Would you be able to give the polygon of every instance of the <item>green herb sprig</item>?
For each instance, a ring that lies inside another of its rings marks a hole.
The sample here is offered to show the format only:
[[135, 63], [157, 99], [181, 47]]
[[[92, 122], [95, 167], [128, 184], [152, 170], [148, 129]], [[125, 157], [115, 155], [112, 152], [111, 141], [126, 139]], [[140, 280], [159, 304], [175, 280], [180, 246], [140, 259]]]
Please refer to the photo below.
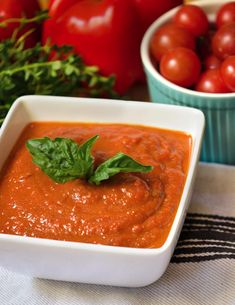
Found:
[[[26, 40], [33, 30], [23, 34], [19, 37], [14, 33], [11, 38], [0, 42], [0, 126], [3, 121], [7, 112], [16, 98], [23, 95], [35, 94], [46, 95], [96, 97], [106, 97], [117, 98], [118, 96], [113, 88], [115, 81], [114, 77], [105, 77], [100, 74], [98, 67], [85, 65], [82, 58], [74, 53], [73, 48], [69, 46], [58, 47], [49, 43], [42, 45], [40, 42], [31, 48], [25, 48]], [[28, 22], [45, 20], [45, 11], [41, 14], [27, 21], [25, 18], [17, 19], [20, 23], [20, 29]], [[7, 25], [7, 20], [0, 24], [3, 27]], [[16, 20], [9, 20], [11, 23]]]
[[[0, 27], [5, 28], [11, 23], [19, 23], [19, 27], [21, 28], [26, 24], [36, 23], [40, 23], [45, 20], [49, 18], [48, 11], [49, 10], [40, 10], [40, 11], [36, 13], [34, 17], [30, 18], [23, 17], [21, 18], [10, 18], [2, 21], [0, 17]], [[18, 29], [17, 30], [18, 32]]]
[[58, 183], [64, 183], [79, 178], [88, 180], [89, 183], [97, 185], [115, 175], [122, 172], [139, 172], [146, 173], [152, 170], [153, 166], [146, 166], [139, 163], [126, 154], [119, 153], [102, 163], [94, 170], [94, 158], [91, 153], [92, 146], [99, 137], [100, 136], [96, 135], [80, 145], [79, 145], [73, 140], [66, 138], [56, 138], [53, 140], [47, 137], [36, 139], [27, 140], [26, 146], [32, 156], [32, 161], [53, 180]]

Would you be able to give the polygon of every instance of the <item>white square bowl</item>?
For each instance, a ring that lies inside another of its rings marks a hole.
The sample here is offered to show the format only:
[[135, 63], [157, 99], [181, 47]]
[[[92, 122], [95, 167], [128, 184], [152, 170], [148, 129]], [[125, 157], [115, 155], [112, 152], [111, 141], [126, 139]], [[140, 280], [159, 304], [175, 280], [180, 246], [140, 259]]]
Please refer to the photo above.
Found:
[[27, 124], [34, 121], [92, 122], [103, 123], [118, 123], [139, 124], [173, 130], [183, 131], [191, 135], [193, 144], [188, 173], [176, 216], [167, 239], [162, 247], [154, 249], [145, 249], [109, 246], [72, 242], [59, 241], [29, 237], [0, 234], [0, 264], [9, 270], [40, 278], [78, 282], [131, 287], [145, 286], [159, 279], [166, 269], [171, 258], [181, 230], [187, 210], [192, 192], [204, 129], [204, 116], [201, 111], [191, 108], [141, 102], [79, 98], [38, 96], [23, 96], [14, 103], [5, 120], [0, 131], [0, 171], [3, 166], [16, 141]]

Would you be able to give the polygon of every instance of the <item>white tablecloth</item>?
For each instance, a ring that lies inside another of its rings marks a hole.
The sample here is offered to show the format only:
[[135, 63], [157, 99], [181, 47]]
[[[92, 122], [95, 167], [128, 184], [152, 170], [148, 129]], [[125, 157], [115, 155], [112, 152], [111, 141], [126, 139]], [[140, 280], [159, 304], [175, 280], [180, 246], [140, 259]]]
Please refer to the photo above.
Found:
[[0, 305], [21, 305], [25, 304], [46, 305], [52, 304], [59, 305], [89, 305], [93, 304], [108, 305], [155, 304], [168, 305], [235, 305], [235, 167], [212, 164], [206, 164], [200, 163], [193, 196], [187, 218], [172, 261], [163, 277], [152, 285], [142, 288], [121, 288], [52, 281], [32, 278], [10, 272], [0, 267]]

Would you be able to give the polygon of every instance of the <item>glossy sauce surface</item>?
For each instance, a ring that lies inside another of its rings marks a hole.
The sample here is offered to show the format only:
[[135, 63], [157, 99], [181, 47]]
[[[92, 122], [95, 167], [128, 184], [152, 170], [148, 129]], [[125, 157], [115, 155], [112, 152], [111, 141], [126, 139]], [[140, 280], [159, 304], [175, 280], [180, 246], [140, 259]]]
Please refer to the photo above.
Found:
[[[182, 193], [187, 173], [191, 149], [191, 137], [183, 133], [142, 126], [110, 124], [61, 123], [55, 122], [47, 123], [35, 122], [26, 127], [11, 154], [1, 174], [0, 187], [0, 233], [3, 233], [51, 239], [130, 247], [153, 248], [162, 246], [168, 235], [175, 216]], [[67, 137], [76, 141], [80, 144], [96, 134], [100, 135], [92, 151], [96, 165], [120, 151], [129, 155], [141, 163], [154, 166], [153, 172], [143, 174], [137, 173], [119, 174], [98, 186], [92, 185], [85, 181], [79, 179], [63, 184], [56, 184], [33, 163], [30, 155], [25, 146], [25, 140], [47, 136], [51, 138], [60, 137]]]

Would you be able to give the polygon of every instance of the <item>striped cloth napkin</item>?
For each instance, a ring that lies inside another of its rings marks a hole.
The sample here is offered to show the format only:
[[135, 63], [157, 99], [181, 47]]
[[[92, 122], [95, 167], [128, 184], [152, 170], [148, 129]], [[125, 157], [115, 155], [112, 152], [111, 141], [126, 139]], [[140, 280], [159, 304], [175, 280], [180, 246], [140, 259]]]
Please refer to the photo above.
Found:
[[166, 272], [161, 279], [149, 286], [141, 288], [123, 288], [60, 282], [36, 279], [12, 273], [0, 267], [0, 305], [7, 305], [50, 305], [91, 305], [95, 304], [102, 305], [155, 305], [159, 304], [164, 305], [235, 305], [235, 167], [221, 165], [201, 163], [199, 167], [192, 202], [179, 240], [170, 264]]
[[[211, 261], [221, 259], [235, 259], [235, 167], [225, 166], [219, 165], [201, 164], [198, 173], [191, 206], [186, 218], [182, 232], [172, 260], [173, 263], [181, 263], [194, 262]], [[235, 281], [234, 288], [235, 290]], [[235, 260], [234, 265], [235, 268]]]

